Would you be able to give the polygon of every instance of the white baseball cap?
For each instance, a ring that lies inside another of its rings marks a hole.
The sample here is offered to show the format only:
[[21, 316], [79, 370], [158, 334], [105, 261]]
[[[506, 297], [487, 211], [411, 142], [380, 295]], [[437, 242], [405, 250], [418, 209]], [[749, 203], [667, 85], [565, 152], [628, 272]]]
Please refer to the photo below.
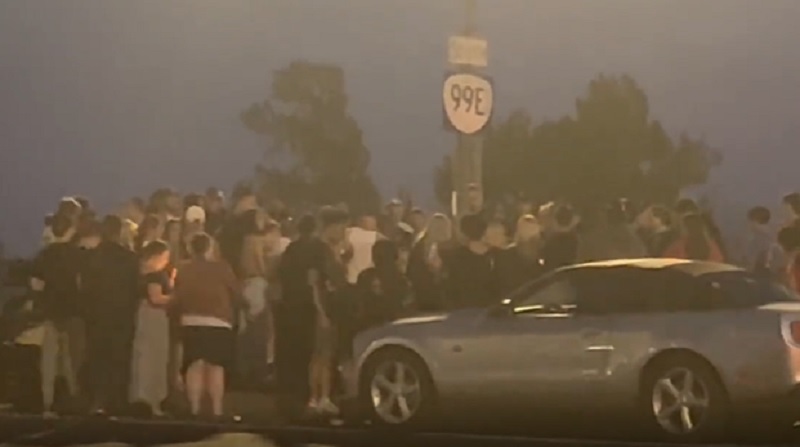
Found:
[[199, 206], [194, 205], [187, 208], [185, 215], [185, 220], [188, 222], [196, 222], [205, 223], [206, 219], [206, 214], [203, 208]]

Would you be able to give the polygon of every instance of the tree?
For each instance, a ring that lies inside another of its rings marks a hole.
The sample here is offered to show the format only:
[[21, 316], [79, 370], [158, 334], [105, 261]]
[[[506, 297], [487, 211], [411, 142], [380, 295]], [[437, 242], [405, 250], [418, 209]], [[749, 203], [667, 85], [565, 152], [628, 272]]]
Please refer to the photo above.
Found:
[[702, 140], [682, 135], [675, 142], [668, 136], [659, 122], [651, 119], [646, 94], [630, 76], [600, 76], [590, 82], [585, 95], [577, 99], [574, 115], [534, 125], [529, 115], [523, 110], [514, 111], [506, 118], [486, 129], [484, 148], [484, 189], [489, 200], [510, 193], [524, 192], [535, 200], [542, 201], [562, 198], [581, 206], [624, 197], [643, 202], [673, 202], [682, 188], [705, 183], [712, 168], [721, 162], [721, 157]]
[[270, 97], [261, 103], [254, 104], [240, 114], [240, 120], [247, 129], [265, 137], [268, 141], [266, 161], [257, 168], [256, 177], [263, 199], [279, 198], [293, 206], [330, 204], [344, 202], [352, 209], [358, 211], [375, 210], [381, 200], [368, 171], [371, 156], [363, 141], [363, 135], [357, 123], [347, 110], [348, 104], [343, 71], [340, 67], [304, 61], [296, 61], [274, 73]]

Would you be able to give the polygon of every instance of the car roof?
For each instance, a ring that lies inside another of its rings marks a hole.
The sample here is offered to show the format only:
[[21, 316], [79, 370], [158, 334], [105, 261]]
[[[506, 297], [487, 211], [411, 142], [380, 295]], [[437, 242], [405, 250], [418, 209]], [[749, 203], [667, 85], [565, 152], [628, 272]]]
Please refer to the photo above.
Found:
[[594, 269], [626, 267], [651, 270], [659, 270], [664, 269], [675, 270], [693, 276], [699, 276], [711, 273], [743, 271], [741, 268], [728, 264], [705, 261], [701, 261], [669, 258], [638, 258], [636, 259], [622, 259], [582, 263], [565, 268], [566, 270], [579, 269]]

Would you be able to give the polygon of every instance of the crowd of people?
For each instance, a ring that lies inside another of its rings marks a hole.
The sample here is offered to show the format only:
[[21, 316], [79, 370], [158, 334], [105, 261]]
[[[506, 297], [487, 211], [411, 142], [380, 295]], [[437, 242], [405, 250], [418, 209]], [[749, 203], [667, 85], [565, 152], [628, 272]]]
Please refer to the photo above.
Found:
[[[782, 200], [792, 219], [776, 233], [768, 208], [755, 206], [747, 215], [751, 233], [741, 255], [731, 255], [712, 218], [690, 199], [667, 205], [654, 204], [636, 209], [623, 199], [580, 211], [567, 203], [552, 202], [539, 206], [520, 198], [513, 208], [486, 209], [479, 186], [472, 187], [460, 218], [425, 211], [398, 200], [389, 201], [384, 210], [352, 216], [345, 205], [325, 206], [313, 213], [294, 217], [280, 204], [261, 204], [249, 186], [235, 189], [229, 202], [220, 190], [182, 196], [170, 189], [157, 190], [148, 200], [131, 199], [119, 210], [100, 219], [85, 198], [65, 198], [46, 222], [42, 249], [34, 261], [30, 283], [43, 323], [20, 334], [17, 342], [40, 344], [44, 411], [54, 412], [54, 385], [58, 376], [64, 376], [70, 395], [86, 397], [92, 412], [115, 413], [137, 402], [154, 415], [164, 414], [170, 395], [186, 396], [191, 416], [223, 417], [225, 389], [232, 378], [258, 382], [276, 376], [278, 390], [311, 413], [335, 415], [336, 362], [348, 355], [349, 342], [358, 331], [408, 314], [489, 305], [523, 284], [559, 267], [579, 262], [621, 258], [670, 257], [734, 263], [798, 288], [800, 267], [800, 194], [790, 194]], [[211, 404], [210, 412], [201, 408], [206, 396]]]

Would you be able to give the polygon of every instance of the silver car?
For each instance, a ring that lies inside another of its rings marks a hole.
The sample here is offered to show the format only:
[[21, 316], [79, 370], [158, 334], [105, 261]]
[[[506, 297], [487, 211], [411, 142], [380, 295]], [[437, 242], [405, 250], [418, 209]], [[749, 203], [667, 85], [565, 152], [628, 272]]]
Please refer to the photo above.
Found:
[[653, 433], [684, 441], [722, 435], [734, 416], [747, 416], [750, 425], [762, 420], [791, 426], [800, 397], [796, 393], [800, 379], [800, 304], [794, 294], [778, 284], [755, 277], [738, 268], [723, 264], [672, 259], [638, 259], [588, 263], [562, 268], [524, 286], [491, 307], [468, 309], [403, 319], [362, 332], [355, 338], [353, 360], [344, 367], [348, 394], [375, 424], [410, 427], [431, 420], [452, 408], [503, 408], [534, 407], [637, 415]]

